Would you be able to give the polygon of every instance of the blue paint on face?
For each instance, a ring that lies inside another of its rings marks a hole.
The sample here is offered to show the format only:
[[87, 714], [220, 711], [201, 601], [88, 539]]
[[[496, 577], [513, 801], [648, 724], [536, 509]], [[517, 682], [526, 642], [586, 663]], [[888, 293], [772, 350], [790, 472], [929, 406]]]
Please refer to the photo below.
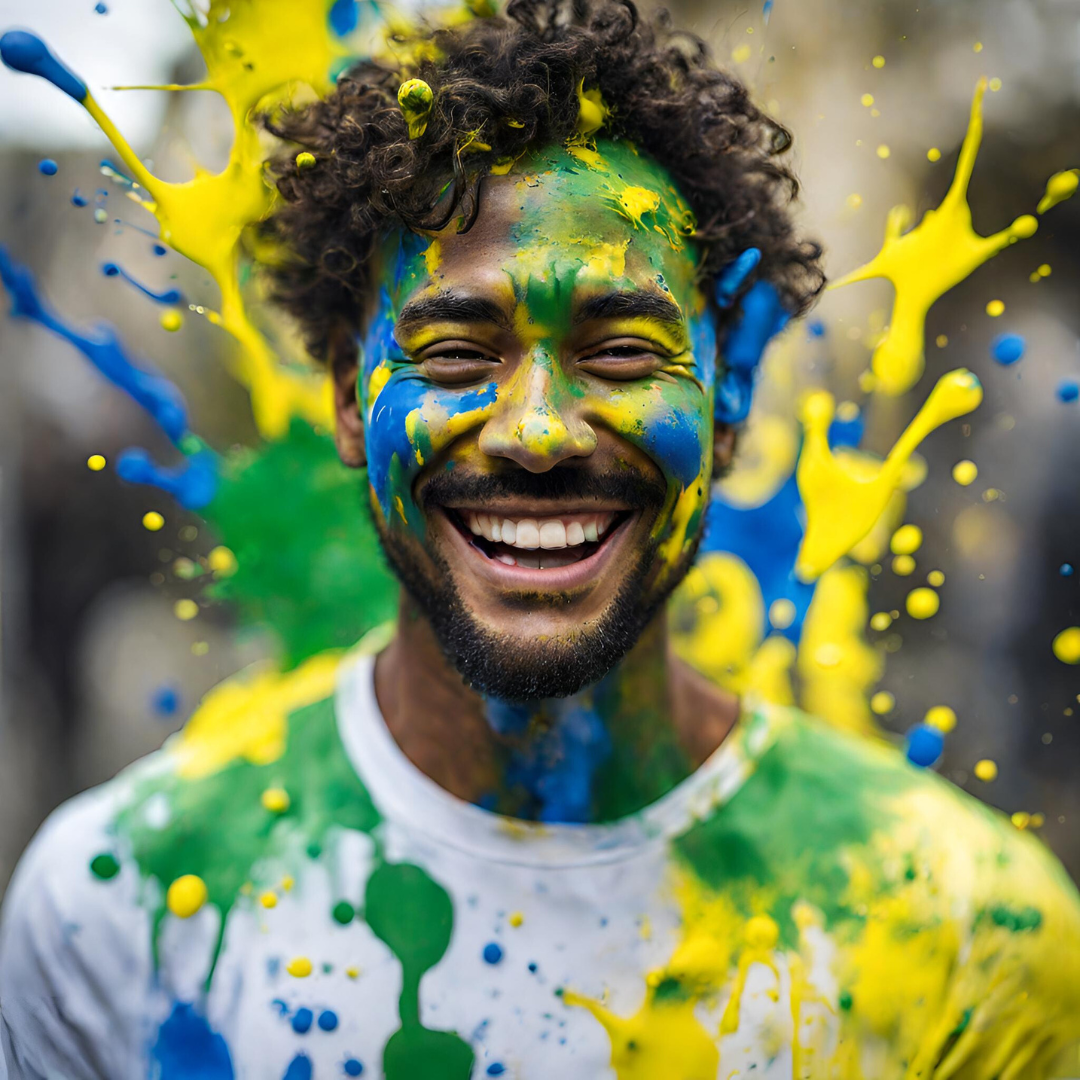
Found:
[[192, 1080], [197, 1077], [201, 1080], [234, 1080], [234, 1072], [228, 1048], [224, 1038], [212, 1030], [206, 1020], [196, 1012], [193, 1004], [177, 1003], [169, 1017], [161, 1027], [152, 1052], [158, 1071], [159, 1080]]
[[36, 75], [45, 79], [80, 103], [84, 101], [88, 94], [87, 87], [71, 70], [52, 54], [42, 39], [31, 33], [16, 30], [5, 33], [0, 39], [0, 58], [7, 67], [20, 72]]

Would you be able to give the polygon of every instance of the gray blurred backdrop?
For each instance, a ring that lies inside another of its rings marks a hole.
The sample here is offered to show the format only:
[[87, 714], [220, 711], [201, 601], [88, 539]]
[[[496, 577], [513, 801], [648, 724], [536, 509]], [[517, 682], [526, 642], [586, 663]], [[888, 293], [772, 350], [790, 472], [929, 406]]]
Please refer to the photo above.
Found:
[[[929, 479], [911, 496], [908, 517], [926, 532], [919, 572], [938, 566], [946, 575], [941, 613], [892, 637], [884, 685], [897, 699], [885, 725], [903, 732], [933, 704], [949, 703], [959, 715], [941, 770], [1002, 809], [1044, 814], [1042, 833], [1076, 877], [1080, 874], [1080, 670], [1055, 660], [1050, 645], [1058, 630], [1080, 621], [1079, 574], [1063, 578], [1059, 566], [1080, 561], [1080, 404], [1064, 405], [1054, 395], [1060, 379], [1079, 376], [1080, 202], [1079, 198], [1046, 215], [1037, 236], [1006, 251], [934, 306], [927, 331], [929, 375], [908, 398], [871, 404], [872, 448], [884, 453], [941, 371], [964, 365], [977, 372], [987, 388], [985, 402], [968, 424], [954, 423], [928, 440]], [[259, 654], [257, 642], [237, 643], [223, 611], [181, 623], [160, 575], [182, 528], [201, 524], [173, 508], [159, 534], [140, 528], [141, 514], [168, 501], [85, 466], [93, 452], [110, 458], [131, 443], [164, 449], [137, 407], [105, 384], [68, 345], [4, 315], [0, 331], [0, 895], [22, 848], [52, 807], [158, 746], [185, 719], [206, 689]], [[902, 200], [922, 211], [937, 204], [949, 183], [978, 75], [1002, 80], [986, 100], [986, 134], [970, 193], [976, 228], [987, 235], [1033, 209], [1051, 172], [1080, 165], [1080, 1], [1054, 0], [775, 0], [766, 26], [761, 6], [682, 0], [671, 6], [676, 20], [700, 32], [794, 133], [805, 229], [825, 242], [829, 275], [836, 278], [878, 251], [886, 210]], [[246, 397], [224, 372], [222, 332], [191, 316], [177, 335], [161, 330], [158, 307], [100, 268], [112, 259], [157, 289], [176, 284], [212, 305], [215, 295], [202, 273], [173, 254], [155, 258], [150, 236], [111, 224], [115, 217], [151, 230], [154, 222], [98, 172], [110, 148], [78, 106], [44, 83], [0, 69], [0, 241], [33, 267], [54, 304], [84, 326], [102, 318], [179, 385], [190, 403], [194, 429], [219, 448], [254, 438]], [[0, 26], [37, 29], [82, 74], [134, 144], [170, 180], [187, 169], [183, 143], [209, 167], [223, 163], [231, 135], [226, 109], [212, 95], [99, 92], [106, 84], [197, 79], [201, 66], [182, 21], [167, 0], [110, 0], [103, 16], [90, 0], [0, 0]], [[878, 281], [828, 294], [815, 314], [830, 326], [819, 378], [841, 397], [852, 395], [869, 356], [864, 338], [890, 302], [890, 287]], [[1028, 355], [1012, 368], [991, 362], [988, 343], [1005, 330], [1025, 334]], [[883, 573], [871, 589], [872, 610], [895, 608], [916, 581]], [[979, 462], [979, 479], [968, 489], [952, 483], [951, 465], [968, 456]], [[970, 777], [975, 760], [996, 759], [1001, 776], [991, 785]], [[163, 717], [152, 701], [162, 686], [176, 690], [177, 709]], [[93, 221], [94, 192], [107, 189], [108, 223]], [[983, 309], [992, 297], [1006, 302], [1005, 316], [991, 320]], [[56, 177], [38, 173], [44, 155], [59, 162]], [[1028, 277], [1042, 263], [1053, 271], [1036, 285]], [[77, 187], [91, 204], [79, 209], [70, 200]]]

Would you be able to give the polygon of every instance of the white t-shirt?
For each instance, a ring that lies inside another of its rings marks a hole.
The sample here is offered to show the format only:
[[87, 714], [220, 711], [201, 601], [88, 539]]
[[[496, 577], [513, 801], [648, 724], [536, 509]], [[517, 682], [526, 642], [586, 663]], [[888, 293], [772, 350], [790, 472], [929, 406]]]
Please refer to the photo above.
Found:
[[1042, 1077], [1080, 1036], [1080, 904], [1070, 882], [1040, 844], [888, 748], [839, 734], [789, 708], [749, 707], [729, 737], [698, 771], [643, 812], [612, 824], [542, 826], [505, 818], [454, 798], [405, 759], [383, 723], [374, 695], [372, 657], [343, 664], [335, 697], [319, 692], [325, 671], [220, 687], [177, 740], [104, 787], [77, 798], [52, 816], [21, 864], [5, 907], [0, 943], [0, 1075], [15, 1080], [319, 1080], [360, 1075], [400, 1080], [457, 1080], [494, 1076], [532, 1080], [709, 1080], [953, 1075], [951, 1063], [966, 1060], [965, 1078]]

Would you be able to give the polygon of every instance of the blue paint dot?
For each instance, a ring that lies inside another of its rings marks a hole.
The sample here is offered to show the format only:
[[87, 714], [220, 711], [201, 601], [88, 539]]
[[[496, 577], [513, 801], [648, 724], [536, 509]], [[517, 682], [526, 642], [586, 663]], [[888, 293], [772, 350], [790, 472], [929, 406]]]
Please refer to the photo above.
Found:
[[88, 204], [86, 198], [81, 195], [80, 191], [76, 189], [71, 198], [71, 203], [77, 207], [84, 207]]
[[912, 764], [922, 767], [932, 766], [940, 758], [944, 745], [944, 738], [941, 731], [926, 724], [917, 724], [908, 732], [907, 743], [907, 758]]
[[299, 1034], [306, 1034], [310, 1029], [314, 1019], [314, 1014], [309, 1008], [303, 1007], [296, 1011], [291, 1021], [291, 1025], [294, 1031]]
[[502, 1063], [496, 1062], [488, 1065], [486, 1072], [488, 1076], [500, 1076], [504, 1074], [506, 1070], [505, 1066]]
[[820, 320], [815, 320], [809, 324], [809, 331], [812, 336], [817, 337], [825, 336], [826, 330], [825, 324]]
[[168, 686], [162, 686], [155, 690], [151, 702], [154, 712], [163, 716], [172, 716], [178, 708], [180, 699], [179, 694], [175, 688]]
[[153, 254], [156, 256], [161, 257], [167, 254], [168, 249], [163, 245], [159, 243], [155, 243], [152, 248]]
[[1060, 576], [1067, 577], [1072, 576], [1074, 572], [1074, 567], [1068, 563], [1063, 563], [1059, 569]]
[[317, 1023], [320, 1029], [326, 1032], [330, 1032], [334, 1030], [338, 1027], [338, 1016], [331, 1010], [325, 1010], [319, 1014]]
[[360, 1076], [364, 1070], [362, 1063], [356, 1059], [350, 1058], [344, 1064], [343, 1068], [346, 1075], [353, 1077]]
[[95, 4], [94, 9], [96, 13], [103, 15], [107, 13], [108, 9], [107, 5], [101, 0]]
[[485, 962], [492, 965], [498, 964], [503, 957], [503, 950], [497, 943], [491, 942], [484, 947], [482, 955]]
[[332, 28], [339, 36], [345, 36], [355, 29], [359, 20], [359, 9], [356, 0], [336, 0], [329, 11], [329, 21]]
[[307, 1055], [300, 1053], [293, 1058], [284, 1075], [283, 1080], [311, 1080], [313, 1073], [313, 1068], [311, 1060]]
[[530, 972], [535, 974], [538, 969], [538, 966], [536, 962], [530, 962], [528, 965], [528, 969]]
[[53, 176], [57, 174], [58, 170], [58, 166], [55, 160], [47, 158], [40, 160], [38, 165], [38, 169], [40, 173], [46, 176]]
[[112, 277], [118, 276], [120, 272], [119, 266], [110, 262], [102, 265], [102, 272], [105, 276]]
[[1070, 403], [1077, 400], [1080, 395], [1080, 385], [1074, 380], [1064, 380], [1059, 384], [1056, 392], [1059, 400], [1065, 403]]
[[999, 363], [1006, 366], [1017, 362], [1024, 356], [1026, 345], [1025, 340], [1020, 334], [1004, 333], [995, 337], [991, 345], [991, 355]]

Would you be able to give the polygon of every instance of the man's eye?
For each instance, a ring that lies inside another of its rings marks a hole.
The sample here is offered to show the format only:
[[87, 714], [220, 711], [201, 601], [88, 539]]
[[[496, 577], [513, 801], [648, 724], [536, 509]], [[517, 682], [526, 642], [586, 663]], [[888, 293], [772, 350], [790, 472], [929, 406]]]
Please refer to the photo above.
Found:
[[578, 367], [589, 373], [605, 379], [628, 381], [647, 377], [655, 373], [662, 365], [664, 361], [656, 354], [639, 345], [615, 345], [605, 347], [585, 357], [578, 362]]
[[493, 368], [498, 364], [498, 360], [485, 353], [475, 349], [453, 346], [425, 356], [420, 360], [420, 365], [425, 374], [434, 381], [446, 385], [457, 385], [471, 383], [491, 377]]

